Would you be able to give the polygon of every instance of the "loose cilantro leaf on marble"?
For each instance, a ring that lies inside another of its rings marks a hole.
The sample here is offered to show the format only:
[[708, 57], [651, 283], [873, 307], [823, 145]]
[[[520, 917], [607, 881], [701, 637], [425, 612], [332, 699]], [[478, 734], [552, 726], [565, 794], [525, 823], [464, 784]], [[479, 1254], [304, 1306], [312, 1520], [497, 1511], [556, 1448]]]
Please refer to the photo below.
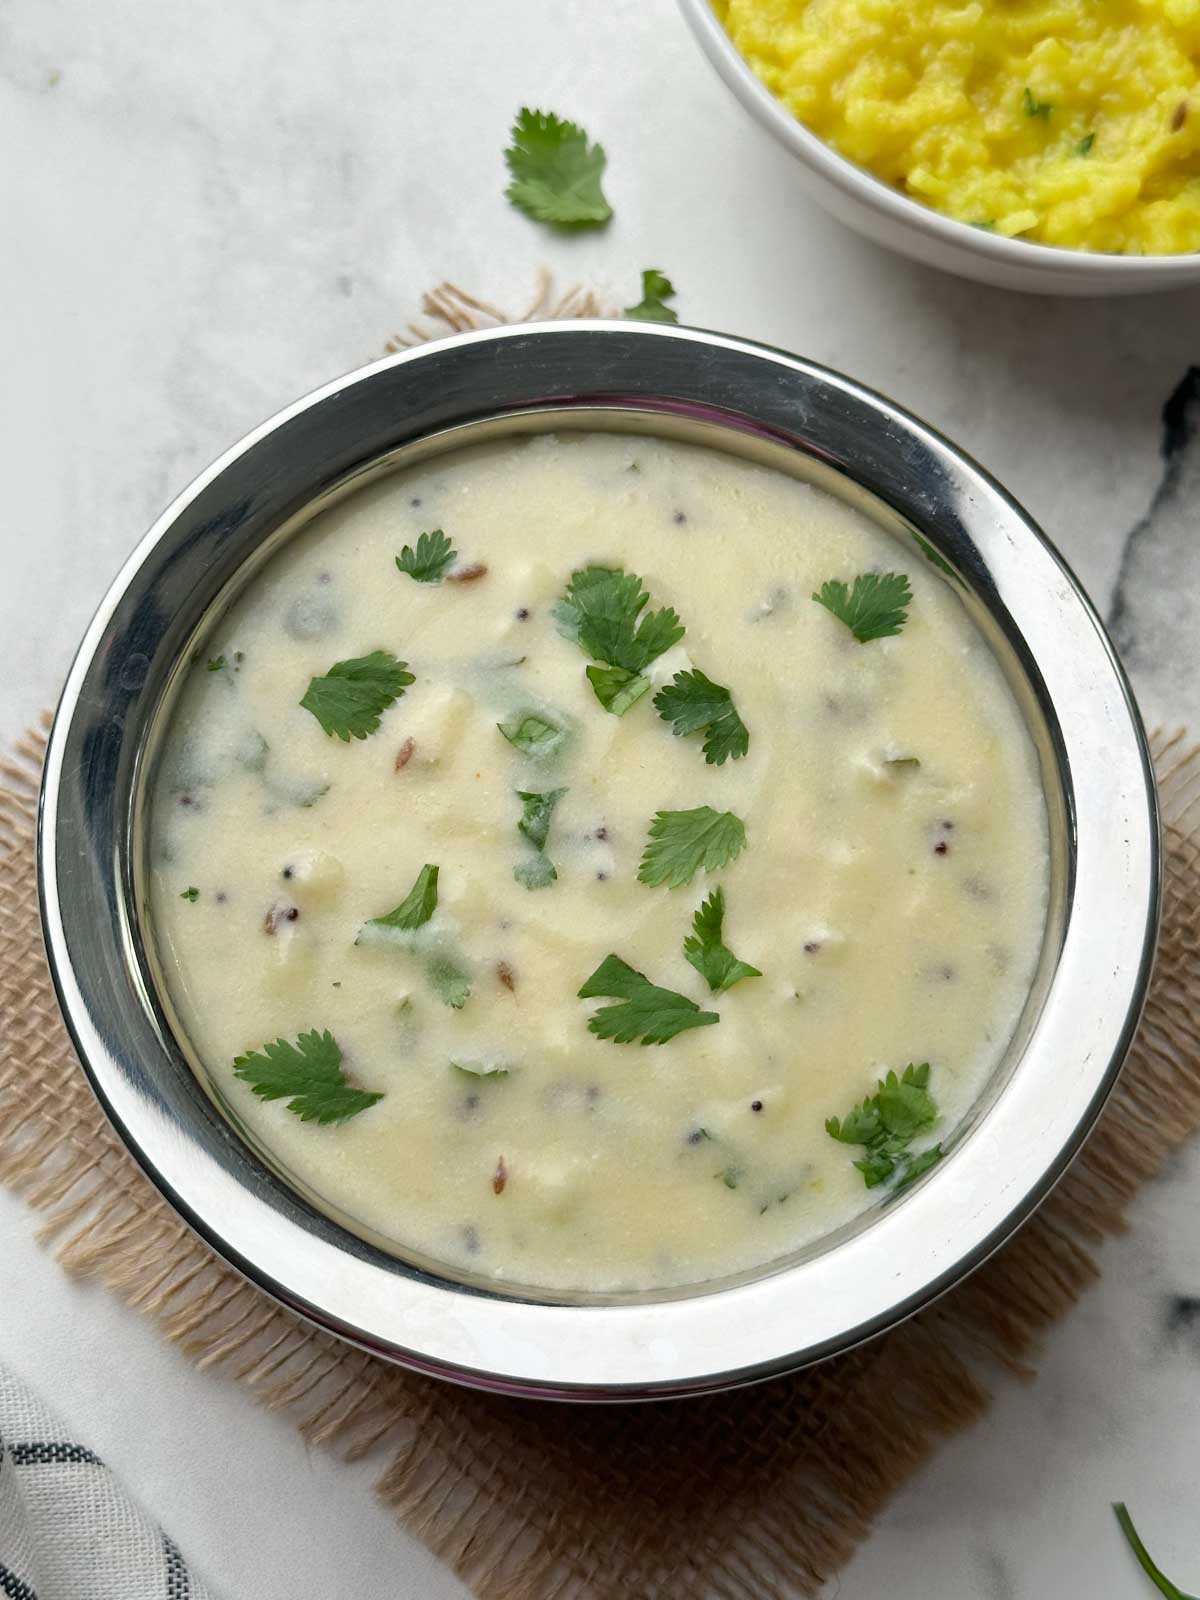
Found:
[[458, 555], [441, 529], [420, 534], [415, 550], [406, 543], [399, 556], [395, 557], [398, 569], [418, 582], [429, 583], [440, 583]]
[[578, 998], [612, 997], [621, 1003], [603, 1007], [589, 1018], [588, 1029], [600, 1038], [627, 1044], [639, 1038], [642, 1045], [663, 1044], [685, 1030], [717, 1023], [720, 1019], [717, 1013], [703, 1011], [692, 1001], [679, 993], [657, 986], [614, 954], [609, 954], [578, 992]]
[[199, 891], [197, 887], [193, 886], [188, 886], [185, 890], [181, 892], [180, 898], [195, 904], [199, 897]]
[[907, 620], [907, 607], [911, 604], [912, 596], [907, 577], [902, 574], [862, 574], [855, 578], [851, 588], [840, 580], [829, 580], [811, 598], [845, 623], [861, 643], [898, 634]]
[[557, 755], [569, 738], [569, 730], [543, 712], [528, 710], [519, 714], [509, 721], [497, 724], [498, 729], [509, 743], [532, 759], [545, 762]]
[[586, 674], [601, 705], [612, 714], [621, 716], [650, 689], [651, 683], [647, 677], [618, 666], [590, 665], [586, 669]]
[[891, 1070], [878, 1082], [875, 1094], [867, 1097], [844, 1118], [827, 1118], [826, 1132], [837, 1141], [864, 1147], [865, 1155], [854, 1163], [869, 1189], [895, 1176], [897, 1188], [907, 1184], [934, 1165], [943, 1155], [939, 1144], [913, 1155], [910, 1150], [911, 1141], [937, 1120], [937, 1107], [928, 1090], [929, 1063], [909, 1064], [899, 1077]]
[[352, 738], [364, 739], [378, 729], [383, 712], [404, 694], [406, 687], [415, 681], [414, 675], [407, 671], [407, 664], [386, 651], [377, 650], [361, 658], [353, 658], [335, 663], [324, 676], [313, 677], [300, 704], [314, 715], [327, 735], [334, 735], [347, 743]]
[[331, 1033], [313, 1030], [299, 1035], [294, 1045], [281, 1038], [236, 1058], [232, 1064], [235, 1075], [250, 1086], [254, 1094], [265, 1100], [288, 1099], [288, 1110], [307, 1122], [334, 1123], [353, 1117], [383, 1098], [383, 1094], [352, 1088], [341, 1069], [342, 1053]]
[[1150, 1556], [1134, 1525], [1125, 1503], [1117, 1501], [1112, 1507], [1122, 1533], [1141, 1567], [1161, 1594], [1172, 1600], [1196, 1600], [1193, 1596], [1187, 1595], [1165, 1576]]
[[553, 609], [561, 634], [578, 642], [583, 650], [594, 660], [636, 675], [643, 673], [649, 664], [682, 638], [685, 630], [674, 610], [668, 607], [642, 615], [649, 598], [639, 577], [619, 569], [592, 567], [573, 572], [566, 594]]
[[693, 934], [684, 940], [684, 953], [687, 960], [704, 978], [714, 993], [723, 992], [743, 979], [762, 975], [760, 970], [736, 958], [722, 941], [725, 906], [723, 890], [717, 887], [697, 910], [693, 919]]
[[745, 824], [732, 812], [717, 812], [708, 805], [688, 810], [658, 812], [650, 825], [649, 839], [638, 870], [638, 880], [653, 887], [665, 883], [672, 889], [687, 884], [698, 870], [714, 871], [734, 860], [746, 844]]
[[432, 918], [437, 906], [439, 866], [427, 863], [422, 868], [409, 893], [402, 902], [386, 915], [369, 920], [360, 931], [359, 940], [371, 929], [382, 930], [413, 931], [422, 926]]
[[650, 268], [642, 271], [642, 300], [636, 305], [624, 309], [624, 316], [631, 319], [678, 323], [677, 313], [665, 304], [666, 300], [674, 297], [676, 292], [670, 280], [656, 269]]
[[739, 759], [747, 754], [750, 735], [735, 707], [730, 690], [715, 683], [697, 669], [680, 672], [655, 695], [653, 703], [661, 718], [672, 724], [672, 730], [678, 737], [704, 731], [703, 750], [708, 763], [720, 766], [729, 758]]
[[510, 146], [503, 152], [512, 180], [504, 193], [511, 204], [536, 221], [560, 227], [602, 226], [613, 214], [600, 185], [607, 158], [601, 145], [589, 143], [584, 129], [551, 113], [522, 108], [513, 126]]
[[470, 977], [454, 960], [445, 955], [437, 955], [430, 961], [427, 969], [430, 981], [439, 998], [447, 1005], [454, 1009], [462, 1009], [471, 993]]

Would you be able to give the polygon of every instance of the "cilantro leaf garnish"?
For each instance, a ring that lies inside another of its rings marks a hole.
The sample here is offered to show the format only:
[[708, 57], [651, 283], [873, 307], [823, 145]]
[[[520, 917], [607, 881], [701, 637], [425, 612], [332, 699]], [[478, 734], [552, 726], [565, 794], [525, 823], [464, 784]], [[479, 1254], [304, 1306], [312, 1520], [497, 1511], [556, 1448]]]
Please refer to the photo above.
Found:
[[194, 886], [188, 886], [185, 890], [181, 892], [180, 898], [195, 904], [199, 897], [199, 889]]
[[479, 1078], [506, 1078], [509, 1074], [509, 1068], [493, 1063], [488, 1063], [472, 1060], [452, 1059], [449, 1063], [451, 1068], [469, 1076]]
[[305, 1121], [312, 1120], [323, 1124], [343, 1121], [360, 1113], [384, 1097], [381, 1093], [352, 1088], [341, 1069], [342, 1053], [331, 1033], [313, 1030], [299, 1035], [294, 1045], [281, 1038], [236, 1058], [232, 1064], [235, 1075], [250, 1086], [254, 1094], [265, 1100], [288, 1099], [288, 1109]]
[[437, 955], [430, 961], [427, 970], [430, 981], [439, 998], [447, 1005], [454, 1009], [462, 1009], [471, 993], [470, 977], [456, 962], [446, 955]]
[[564, 786], [550, 791], [540, 792], [515, 791], [522, 802], [523, 808], [522, 816], [517, 825], [520, 833], [539, 851], [544, 849], [547, 840], [551, 818], [557, 803], [568, 792]]
[[642, 299], [637, 305], [625, 308], [624, 316], [631, 319], [678, 323], [677, 313], [665, 304], [666, 300], [674, 297], [676, 292], [670, 280], [656, 269], [650, 268], [642, 271]]
[[601, 705], [612, 714], [621, 716], [650, 689], [651, 683], [647, 677], [618, 666], [590, 665], [586, 669], [586, 674]]
[[847, 625], [861, 643], [898, 634], [907, 620], [907, 607], [911, 604], [912, 596], [907, 577], [897, 573], [881, 574], [867, 573], [855, 577], [852, 589], [840, 580], [828, 580], [811, 598], [823, 606]]
[[641, 615], [649, 598], [639, 577], [619, 569], [592, 567], [573, 572], [565, 597], [553, 609], [562, 634], [575, 640], [593, 660], [639, 675], [648, 665], [683, 637], [684, 629], [672, 607]]
[[553, 721], [543, 712], [530, 710], [519, 714], [507, 722], [497, 724], [498, 729], [509, 743], [531, 759], [545, 761], [557, 755], [569, 737], [569, 730], [561, 724]]
[[862, 1173], [866, 1187], [871, 1188], [894, 1176], [898, 1187], [908, 1184], [942, 1158], [940, 1143], [913, 1155], [910, 1151], [911, 1140], [935, 1122], [939, 1112], [927, 1088], [930, 1070], [929, 1063], [909, 1064], [899, 1077], [891, 1070], [878, 1082], [876, 1092], [850, 1111], [844, 1119], [828, 1118], [825, 1125], [828, 1134], [841, 1142], [864, 1147], [865, 1155], [853, 1164]]
[[427, 863], [421, 869], [409, 893], [402, 902], [386, 915], [369, 920], [360, 932], [359, 940], [368, 929], [413, 931], [427, 923], [432, 917], [437, 907], [439, 866]]
[[557, 870], [544, 851], [552, 814], [558, 802], [566, 792], [566, 788], [559, 788], [551, 791], [541, 792], [515, 791], [523, 806], [522, 816], [517, 825], [519, 831], [533, 847], [535, 854], [514, 868], [514, 878], [529, 890], [545, 887], [557, 879]]
[[642, 1045], [663, 1044], [685, 1030], [717, 1023], [720, 1019], [717, 1013], [703, 1011], [687, 997], [654, 984], [614, 954], [609, 954], [578, 992], [578, 998], [616, 997], [621, 1003], [603, 1007], [590, 1017], [587, 1027], [600, 1038], [626, 1044], [640, 1037]]
[[1122, 1533], [1143, 1570], [1161, 1594], [1169, 1600], [1196, 1600], [1191, 1596], [1187, 1595], [1165, 1576], [1150, 1556], [1134, 1525], [1125, 1503], [1117, 1501], [1112, 1507]]
[[602, 226], [613, 214], [600, 185], [606, 161], [604, 150], [599, 144], [589, 145], [584, 129], [553, 114], [522, 108], [511, 131], [512, 144], [503, 152], [512, 180], [504, 193], [511, 203], [534, 220], [560, 227]]
[[407, 671], [407, 664], [386, 651], [376, 650], [361, 658], [353, 658], [335, 663], [325, 675], [313, 678], [300, 704], [314, 715], [327, 735], [335, 735], [346, 743], [352, 738], [363, 739], [378, 729], [382, 713], [404, 694], [406, 687], [415, 681], [414, 675]]
[[760, 970], [740, 960], [724, 945], [722, 937], [725, 906], [723, 890], [718, 886], [694, 913], [693, 934], [684, 940], [684, 957], [703, 976], [713, 993], [724, 992], [742, 979], [763, 975]]
[[749, 733], [735, 707], [729, 690], [713, 682], [699, 669], [680, 672], [655, 695], [653, 703], [661, 718], [671, 723], [674, 735], [683, 736], [704, 731], [703, 750], [708, 763], [720, 766], [729, 758], [739, 759], [747, 754]]
[[440, 583], [448, 569], [457, 558], [457, 553], [440, 528], [419, 535], [415, 550], [407, 544], [403, 547], [400, 555], [395, 558], [398, 569], [418, 582], [429, 583]]
[[657, 812], [649, 828], [649, 839], [638, 870], [638, 880], [653, 887], [665, 883], [672, 889], [689, 882], [697, 870], [714, 871], [734, 860], [746, 844], [745, 824], [732, 812], [718, 812], [707, 805], [688, 810]]

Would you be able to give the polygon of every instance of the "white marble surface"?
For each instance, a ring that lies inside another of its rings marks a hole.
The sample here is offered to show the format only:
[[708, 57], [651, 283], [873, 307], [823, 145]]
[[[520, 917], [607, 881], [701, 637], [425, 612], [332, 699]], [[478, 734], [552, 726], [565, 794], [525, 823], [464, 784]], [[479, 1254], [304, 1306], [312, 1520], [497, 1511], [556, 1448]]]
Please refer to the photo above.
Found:
[[[124, 554], [175, 489], [250, 425], [316, 383], [375, 355], [426, 286], [446, 276], [510, 305], [523, 299], [541, 262], [633, 301], [639, 268], [656, 264], [677, 280], [684, 319], [777, 343], [842, 368], [926, 416], [986, 462], [1047, 527], [1107, 613], [1124, 566], [1117, 620], [1150, 717], [1200, 721], [1198, 512], [1200, 382], [1180, 392], [1172, 416], [1173, 459], [1164, 481], [1162, 408], [1200, 357], [1200, 295], [1094, 304], [1020, 298], [954, 281], [891, 257], [843, 232], [800, 196], [788, 158], [743, 118], [698, 57], [669, 0], [462, 0], [453, 8], [400, 0], [214, 0], [0, 1], [0, 300], [4, 347], [0, 441], [8, 510], [0, 521], [0, 731], [13, 732], [53, 697], [77, 637]], [[1131, 1235], [1104, 1249], [1104, 1281], [1051, 1340], [1035, 1384], [1002, 1386], [993, 1413], [908, 1486], [832, 1591], [855, 1600], [1033, 1600], [1064, 1593], [1135, 1599], [1149, 1591], [1118, 1541], [1107, 1502], [1127, 1497], [1167, 1570], [1200, 1587], [1193, 1442], [1200, 1423], [1200, 1316], [1172, 1310], [1175, 1296], [1200, 1296], [1200, 1152], [1190, 1152], [1137, 1202]], [[367, 1471], [334, 1465], [216, 1379], [198, 1374], [100, 1291], [70, 1285], [33, 1242], [30, 1217], [0, 1195], [0, 1353], [119, 1471], [221, 1592], [272, 1600], [304, 1592], [448, 1600], [462, 1589], [370, 1502]], [[601, 238], [552, 240], [505, 206], [500, 155], [510, 114], [525, 100], [575, 116], [606, 143], [615, 222]]]

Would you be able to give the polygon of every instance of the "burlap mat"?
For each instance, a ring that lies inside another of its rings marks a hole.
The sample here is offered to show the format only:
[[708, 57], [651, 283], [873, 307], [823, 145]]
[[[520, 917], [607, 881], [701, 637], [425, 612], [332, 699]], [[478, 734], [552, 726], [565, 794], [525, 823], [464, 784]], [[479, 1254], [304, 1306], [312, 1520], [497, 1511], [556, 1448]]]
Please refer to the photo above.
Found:
[[[1068, 1311], [1099, 1272], [1089, 1249], [1122, 1226], [1130, 1197], [1200, 1121], [1200, 754], [1178, 735], [1154, 740], [1165, 824], [1165, 918], [1162, 945], [1147, 1012], [1121, 1081], [1087, 1148], [1033, 1220], [971, 1279], [902, 1327], [816, 1369], [733, 1394], [659, 1405], [583, 1408], [479, 1395], [403, 1372], [319, 1332], [268, 1299], [211, 1254], [154, 1191], [109, 1128], [78, 1066], [57, 1010], [39, 934], [34, 855], [36, 790], [45, 732], [38, 730], [0, 768], [0, 1179], [46, 1215], [42, 1233], [69, 1272], [94, 1277], [151, 1319], [197, 1363], [242, 1383], [265, 1405], [288, 1412], [307, 1439], [354, 1457], [377, 1451], [384, 1466], [377, 1492], [403, 1523], [487, 1600], [762, 1600], [815, 1590], [846, 1561], [887, 1499], [945, 1438], [981, 1416], [997, 1366], [1026, 1374], [1039, 1335]], [[502, 320], [491, 308], [454, 294], [425, 303], [434, 316]]]

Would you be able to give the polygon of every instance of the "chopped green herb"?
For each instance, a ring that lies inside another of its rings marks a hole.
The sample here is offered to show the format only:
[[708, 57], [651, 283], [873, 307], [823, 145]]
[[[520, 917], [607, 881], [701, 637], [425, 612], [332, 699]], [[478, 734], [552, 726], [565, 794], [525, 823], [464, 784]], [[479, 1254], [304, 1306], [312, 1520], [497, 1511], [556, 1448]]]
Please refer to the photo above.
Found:
[[435, 991], [443, 1002], [454, 1009], [461, 1009], [472, 992], [468, 974], [449, 957], [441, 955], [433, 958], [428, 965], [428, 976]]
[[514, 879], [530, 891], [547, 887], [558, 879], [557, 869], [546, 854], [539, 852], [518, 863], [513, 870]]
[[568, 792], [564, 786], [556, 789], [540, 793], [536, 792], [516, 791], [518, 798], [522, 801], [523, 811], [518, 826], [519, 832], [538, 850], [544, 849], [547, 840], [551, 818], [557, 803]]
[[541, 793], [535, 792], [515, 791], [523, 806], [522, 816], [518, 823], [518, 830], [532, 845], [536, 853], [529, 859], [519, 863], [514, 869], [514, 878], [530, 890], [546, 887], [557, 879], [557, 870], [544, 852], [552, 814], [557, 803], [567, 791], [565, 787]]
[[384, 1097], [381, 1093], [358, 1090], [350, 1085], [341, 1068], [342, 1053], [329, 1031], [301, 1033], [294, 1045], [281, 1038], [236, 1058], [232, 1064], [236, 1077], [249, 1084], [254, 1094], [265, 1100], [288, 1099], [288, 1109], [302, 1119], [325, 1123], [341, 1122], [360, 1113]]
[[206, 664], [206, 671], [214, 673], [223, 670], [227, 665], [226, 657], [222, 654], [214, 658], [209, 659]]
[[234, 758], [239, 766], [248, 771], [260, 773], [265, 770], [270, 751], [269, 744], [263, 736], [255, 730], [249, 730], [239, 741], [234, 753]]
[[589, 1030], [600, 1038], [626, 1044], [639, 1038], [642, 1045], [663, 1044], [685, 1030], [717, 1023], [720, 1019], [718, 1013], [703, 1011], [691, 1000], [676, 992], [657, 986], [614, 954], [609, 954], [578, 992], [578, 998], [615, 997], [623, 1003], [602, 1007], [588, 1021]]
[[708, 763], [720, 766], [729, 758], [740, 759], [748, 752], [749, 733], [735, 707], [729, 690], [713, 682], [700, 670], [677, 672], [671, 684], [665, 686], [655, 695], [653, 703], [661, 718], [671, 723], [674, 734], [681, 736], [704, 731], [703, 750]]
[[427, 863], [422, 868], [409, 894], [388, 914], [370, 920], [359, 933], [357, 943], [369, 929], [413, 931], [422, 926], [432, 918], [437, 906], [439, 866]]
[[600, 186], [606, 159], [601, 145], [589, 145], [584, 129], [553, 114], [522, 108], [511, 131], [512, 144], [504, 152], [512, 180], [504, 193], [511, 203], [534, 220], [560, 227], [603, 226], [613, 214]]
[[637, 305], [625, 308], [624, 315], [630, 319], [677, 323], [678, 319], [676, 312], [665, 304], [666, 300], [674, 297], [676, 292], [670, 280], [655, 268], [642, 271], [642, 299]]
[[899, 634], [907, 619], [907, 608], [913, 600], [907, 577], [902, 574], [891, 573], [883, 575], [870, 573], [856, 576], [851, 589], [842, 580], [828, 580], [811, 598], [844, 622], [861, 643]]
[[194, 903], [198, 900], [200, 891], [196, 886], [188, 886], [185, 890], [181, 892], [180, 898], [192, 903]]
[[974, 221], [969, 225], [985, 231], [995, 230], [995, 219], [986, 219]]
[[762, 975], [760, 970], [737, 959], [722, 941], [723, 922], [725, 907], [723, 890], [718, 886], [696, 911], [693, 920], [693, 934], [684, 941], [684, 953], [687, 960], [704, 978], [712, 992], [723, 992], [743, 979]]
[[507, 722], [497, 724], [499, 731], [513, 746], [532, 759], [545, 762], [557, 755], [569, 738], [569, 730], [542, 713], [530, 710], [522, 713]]
[[869, 1189], [896, 1175], [896, 1187], [904, 1186], [935, 1164], [943, 1155], [939, 1144], [914, 1155], [908, 1150], [912, 1140], [937, 1120], [937, 1107], [927, 1088], [930, 1069], [928, 1063], [908, 1065], [899, 1077], [891, 1070], [878, 1082], [875, 1094], [866, 1098], [843, 1119], [829, 1118], [825, 1123], [827, 1134], [843, 1143], [863, 1146], [867, 1154], [854, 1162]]
[[1075, 148], [1076, 155], [1083, 157], [1089, 154], [1094, 144], [1096, 136], [1094, 130], [1081, 138], [1078, 142]]
[[634, 674], [641, 674], [651, 662], [681, 639], [685, 631], [673, 609], [667, 608], [640, 616], [649, 598], [639, 577], [619, 569], [593, 567], [573, 572], [565, 597], [554, 606], [554, 616], [563, 635], [578, 642], [591, 658]]
[[1040, 117], [1047, 121], [1053, 108], [1051, 103], [1037, 100], [1029, 86], [1025, 86], [1023, 94], [1023, 108], [1026, 115], [1030, 117]]
[[586, 674], [601, 705], [612, 714], [621, 716], [652, 687], [649, 678], [619, 666], [589, 665], [586, 669]]
[[919, 758], [909, 756], [886, 758], [883, 765], [895, 774], [910, 773], [920, 769], [921, 765]]
[[734, 1190], [738, 1188], [741, 1176], [741, 1170], [734, 1166], [728, 1166], [714, 1175], [720, 1179], [728, 1189]]
[[407, 671], [407, 664], [386, 651], [377, 650], [365, 656], [336, 662], [325, 675], [313, 678], [300, 704], [314, 715], [327, 735], [334, 735], [347, 743], [352, 738], [363, 739], [378, 729], [383, 712], [404, 694], [406, 687], [415, 681], [414, 675]]
[[649, 828], [649, 842], [643, 854], [638, 873], [639, 880], [651, 886], [666, 883], [671, 889], [689, 883], [697, 870], [714, 871], [734, 860], [746, 844], [745, 824], [732, 812], [717, 812], [707, 805], [689, 810], [657, 812]]
[[451, 1068], [461, 1073], [478, 1078], [506, 1078], [509, 1074], [509, 1069], [500, 1065], [471, 1060], [461, 1060], [453, 1059], [449, 1064]]
[[1120, 1528], [1141, 1567], [1161, 1594], [1172, 1600], [1196, 1600], [1193, 1596], [1187, 1595], [1165, 1576], [1150, 1556], [1137, 1532], [1125, 1503], [1117, 1502], [1112, 1507]]
[[403, 547], [401, 554], [395, 558], [398, 569], [418, 582], [439, 584], [457, 557], [457, 553], [440, 528], [420, 534], [415, 550], [407, 544]]

